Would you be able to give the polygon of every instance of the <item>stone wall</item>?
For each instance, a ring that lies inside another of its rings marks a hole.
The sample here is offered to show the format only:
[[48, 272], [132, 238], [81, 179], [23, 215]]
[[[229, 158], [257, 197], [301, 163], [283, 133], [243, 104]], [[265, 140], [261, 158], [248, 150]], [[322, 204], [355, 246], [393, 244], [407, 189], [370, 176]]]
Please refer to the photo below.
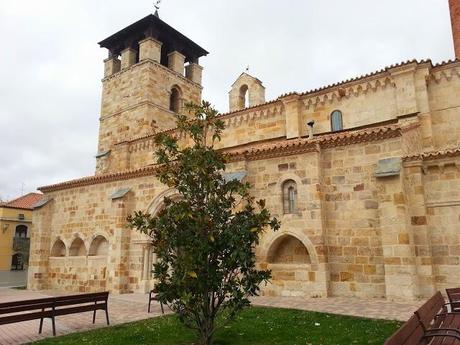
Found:
[[115, 151], [108, 157], [101, 157], [100, 160], [108, 160], [103, 164], [99, 164], [96, 173], [105, 173], [122, 170], [129, 168], [128, 156], [124, 155], [123, 148], [114, 148], [115, 144], [154, 133], [160, 131], [175, 127], [175, 120], [174, 113], [169, 110], [170, 95], [173, 87], [180, 89], [181, 112], [185, 111], [184, 106], [187, 102], [199, 103], [201, 99], [201, 93], [202, 87], [177, 73], [152, 60], [144, 60], [115, 74], [103, 79], [102, 99], [98, 151], [100, 152]]
[[[69, 291], [97, 291], [108, 289], [114, 292], [122, 292], [143, 291], [150, 286], [151, 278], [145, 279], [143, 270], [145, 257], [144, 247], [148, 241], [139, 233], [127, 227], [126, 216], [136, 210], [147, 210], [150, 204], [165, 188], [152, 175], [140, 178], [56, 191], [46, 195], [53, 200], [51, 204], [37, 210], [36, 222], [37, 234], [46, 232], [46, 240], [33, 237], [29, 281], [31, 289], [43, 289], [52, 288]], [[107, 254], [103, 256], [91, 255], [91, 245], [97, 236], [103, 236], [109, 243]], [[51, 251], [56, 241], [62, 241], [65, 246], [65, 256], [53, 257]], [[112, 199], [111, 194], [123, 188], [131, 189], [122, 199]], [[72, 245], [81, 239], [83, 249], [72, 251]], [[46, 219], [46, 225], [42, 219]]]
[[428, 85], [430, 106], [432, 117], [433, 143], [435, 149], [441, 149], [447, 146], [458, 146], [460, 143], [460, 97], [457, 96], [460, 94], [460, 67], [458, 63], [454, 65], [436, 68], [432, 73]]

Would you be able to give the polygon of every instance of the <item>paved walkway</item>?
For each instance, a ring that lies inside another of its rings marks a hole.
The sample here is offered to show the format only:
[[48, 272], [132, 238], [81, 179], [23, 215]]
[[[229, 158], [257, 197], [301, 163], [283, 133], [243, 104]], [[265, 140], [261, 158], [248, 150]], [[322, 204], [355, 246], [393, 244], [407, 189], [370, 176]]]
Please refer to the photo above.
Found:
[[0, 288], [5, 287], [19, 287], [24, 286], [26, 285], [27, 277], [27, 270], [22, 270], [24, 271], [0, 271]]
[[[372, 318], [406, 320], [422, 302], [415, 302], [401, 303], [375, 299], [371, 300], [366, 299], [335, 297], [324, 299], [311, 299], [288, 297], [258, 297], [253, 300], [254, 305], [273, 307], [281, 307], [366, 317]], [[152, 302], [152, 313], [147, 313], [148, 297], [144, 294], [127, 294], [125, 295], [111, 295], [109, 299], [109, 313], [111, 325], [120, 324], [155, 317], [161, 315], [159, 303]], [[51, 323], [48, 319], [44, 321], [44, 331], [40, 336], [38, 332], [39, 320], [21, 323], [19, 328], [18, 324], [0, 325], [0, 345], [14, 345], [27, 343], [52, 336]], [[61, 316], [56, 319], [57, 334], [61, 335], [84, 330], [98, 328], [106, 326], [104, 312], [98, 311], [95, 325], [92, 324], [92, 313]], [[0, 303], [4, 302], [37, 298], [63, 294], [50, 292], [35, 292], [22, 290], [0, 289]]]
[[[143, 294], [133, 294], [131, 295], [113, 295], [109, 297], [109, 312], [110, 324], [115, 325], [160, 316], [161, 312], [159, 304], [153, 301], [150, 315], [147, 313], [148, 297]], [[48, 319], [44, 321], [43, 333], [38, 335], [39, 320], [29, 321], [18, 324], [0, 325], [0, 345], [14, 345], [27, 343], [52, 336], [51, 321]], [[102, 327], [106, 327], [105, 314], [103, 311], [97, 311], [96, 324], [92, 325], [92, 312], [70, 315], [60, 316], [56, 318], [56, 325], [57, 335], [62, 335], [74, 332]], [[62, 295], [62, 293], [42, 292], [37, 292], [18, 290], [0, 289], [0, 303], [4, 302], [46, 297], [56, 295]]]

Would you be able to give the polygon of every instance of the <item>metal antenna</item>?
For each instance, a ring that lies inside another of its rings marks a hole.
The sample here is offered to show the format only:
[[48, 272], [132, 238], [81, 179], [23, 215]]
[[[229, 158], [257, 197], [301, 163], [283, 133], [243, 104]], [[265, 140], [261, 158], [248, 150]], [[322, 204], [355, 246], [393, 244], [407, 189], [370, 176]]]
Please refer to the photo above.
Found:
[[155, 12], [154, 15], [159, 18], [159, 14], [158, 11], [160, 7], [160, 4], [162, 0], [158, 0], [154, 1]]

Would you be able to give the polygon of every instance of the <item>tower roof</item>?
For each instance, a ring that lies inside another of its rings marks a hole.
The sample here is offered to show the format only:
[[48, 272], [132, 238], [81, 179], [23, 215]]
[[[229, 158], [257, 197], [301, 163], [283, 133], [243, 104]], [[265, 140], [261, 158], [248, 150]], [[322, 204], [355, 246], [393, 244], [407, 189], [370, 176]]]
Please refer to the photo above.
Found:
[[197, 44], [176, 30], [156, 16], [151, 14], [130, 25], [98, 43], [101, 48], [107, 48], [113, 54], [118, 54], [127, 47], [136, 43], [144, 38], [152, 37], [163, 43], [162, 52], [166, 55], [173, 51], [177, 51], [185, 56], [187, 62], [192, 62], [196, 60], [200, 57], [208, 54], [208, 52]]

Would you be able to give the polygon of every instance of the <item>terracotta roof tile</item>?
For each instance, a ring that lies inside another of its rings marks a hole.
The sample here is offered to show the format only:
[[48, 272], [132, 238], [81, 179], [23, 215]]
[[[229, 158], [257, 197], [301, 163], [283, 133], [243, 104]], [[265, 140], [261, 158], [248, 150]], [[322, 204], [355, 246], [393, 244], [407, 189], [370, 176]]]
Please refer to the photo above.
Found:
[[37, 193], [29, 193], [25, 195], [11, 201], [0, 204], [0, 207], [12, 208], [23, 209], [32, 210], [34, 205], [44, 197], [43, 194]]
[[415, 155], [407, 156], [403, 158], [403, 161], [408, 162], [412, 161], [425, 160], [438, 159], [452, 157], [460, 156], [460, 147], [456, 147], [454, 148], [450, 148], [442, 150], [439, 150], [424, 152], [420, 154]]

